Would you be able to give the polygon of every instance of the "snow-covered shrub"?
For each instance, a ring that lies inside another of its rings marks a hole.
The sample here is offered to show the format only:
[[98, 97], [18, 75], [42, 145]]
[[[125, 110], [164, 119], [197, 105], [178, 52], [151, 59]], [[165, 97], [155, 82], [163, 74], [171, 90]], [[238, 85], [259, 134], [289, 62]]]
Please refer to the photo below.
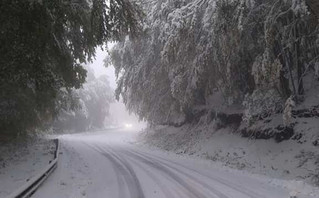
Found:
[[283, 123], [285, 127], [289, 127], [291, 125], [293, 117], [292, 116], [292, 110], [295, 105], [295, 103], [292, 97], [292, 96], [288, 98], [285, 103], [285, 107], [283, 113]]
[[293, 12], [297, 15], [303, 15], [310, 14], [308, 10], [307, 3], [306, 5], [306, 0], [293, 0], [291, 1], [292, 5], [292, 7], [291, 5]]
[[186, 87], [185, 88], [186, 82], [187, 84], [185, 77], [184, 79], [183, 75], [179, 74], [174, 77], [171, 83], [171, 92], [173, 97], [180, 101], [183, 101]]
[[279, 82], [280, 72], [282, 68], [282, 65], [278, 59], [275, 59], [273, 62], [271, 59], [270, 54], [268, 50], [266, 50], [264, 54], [261, 56], [257, 57], [253, 65], [252, 70], [252, 74], [254, 77], [255, 82], [258, 87], [265, 88], [272, 88], [278, 86]]
[[249, 125], [253, 123], [255, 121], [267, 117], [271, 114], [282, 110], [283, 108], [283, 103], [282, 99], [276, 90], [272, 89], [266, 90], [257, 89], [250, 95], [247, 94], [243, 103], [243, 105], [245, 108], [243, 119], [243, 121], [247, 123]]

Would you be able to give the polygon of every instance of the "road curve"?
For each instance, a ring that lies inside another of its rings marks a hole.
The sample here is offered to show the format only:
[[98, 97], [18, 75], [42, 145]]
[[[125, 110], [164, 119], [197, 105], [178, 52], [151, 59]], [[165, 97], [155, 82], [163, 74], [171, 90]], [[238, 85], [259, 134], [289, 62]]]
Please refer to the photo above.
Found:
[[146, 149], [131, 144], [127, 141], [123, 141], [123, 136], [130, 138], [131, 134], [117, 131], [110, 131], [92, 134], [70, 135], [61, 138], [61, 152], [57, 170], [52, 175], [36, 193], [31, 197], [38, 198], [79, 198], [83, 197], [94, 198], [110, 197], [111, 198], [284, 198], [288, 197], [288, 191], [268, 184], [266, 180], [233, 171], [226, 171], [218, 168], [214, 168], [211, 164], [194, 159], [189, 159]]

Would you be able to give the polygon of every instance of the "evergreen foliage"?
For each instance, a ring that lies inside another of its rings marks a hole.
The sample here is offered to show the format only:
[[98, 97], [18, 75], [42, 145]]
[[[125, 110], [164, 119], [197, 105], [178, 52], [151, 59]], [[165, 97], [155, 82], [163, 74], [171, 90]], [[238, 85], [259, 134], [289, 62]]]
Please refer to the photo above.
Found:
[[103, 0], [1, 0], [0, 5], [0, 110], [0, 133], [19, 134], [33, 129], [53, 120], [58, 111], [57, 107], [58, 92], [62, 89], [80, 88], [85, 81], [86, 71], [81, 64], [92, 60], [95, 54], [95, 47], [104, 45], [107, 41], [123, 39], [126, 34], [135, 35], [139, 32], [139, 18], [141, 14], [136, 5], [127, 0], [112, 0], [108, 2]]

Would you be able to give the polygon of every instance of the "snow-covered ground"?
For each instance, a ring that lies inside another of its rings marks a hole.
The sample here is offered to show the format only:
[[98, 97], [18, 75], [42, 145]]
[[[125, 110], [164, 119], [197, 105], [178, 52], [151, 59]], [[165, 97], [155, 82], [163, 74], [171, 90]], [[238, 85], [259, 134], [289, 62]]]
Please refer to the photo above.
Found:
[[[158, 148], [180, 154], [190, 155], [210, 160], [225, 166], [254, 173], [261, 174], [274, 178], [297, 181], [293, 183], [300, 183], [305, 182], [310, 184], [319, 186], [319, 112], [318, 104], [319, 98], [319, 83], [316, 81], [311, 81], [312, 76], [305, 78], [305, 90], [304, 101], [293, 108], [295, 115], [291, 119], [293, 132], [291, 137], [276, 142], [274, 137], [269, 136], [268, 134], [282, 132], [277, 127], [283, 127], [284, 119], [281, 113], [273, 114], [263, 119], [257, 120], [248, 126], [242, 121], [239, 126], [234, 127], [229, 124], [220, 126], [220, 119], [212, 119], [209, 113], [202, 115], [197, 124], [186, 124], [181, 127], [158, 126], [151, 130], [147, 130], [140, 136], [139, 140], [145, 145]], [[230, 113], [238, 113], [236, 108], [231, 108], [222, 104], [222, 96], [215, 96], [206, 108], [211, 108], [217, 112]], [[243, 138], [243, 132], [251, 131], [251, 138]], [[255, 139], [255, 134], [264, 135], [262, 137]]]
[[178, 155], [171, 152], [167, 152], [146, 146], [136, 141], [136, 133], [128, 130], [121, 130], [108, 130], [101, 132], [66, 135], [60, 137], [61, 144], [61, 148], [58, 166], [56, 170], [33, 196], [35, 198], [53, 198], [57, 197], [61, 198], [74, 197], [78, 198], [82, 197], [99, 198], [97, 197], [123, 198], [128, 197], [137, 198], [150, 197], [148, 198], [165, 197], [172, 198], [191, 197], [224, 198], [290, 198], [289, 193], [299, 193], [298, 198], [308, 198], [319, 197], [318, 190], [299, 182], [291, 182], [269, 178], [264, 176], [250, 174], [246, 172], [235, 170], [221, 166], [213, 161], [187, 155]]
[[282, 113], [273, 113], [262, 119], [256, 120], [250, 124], [241, 121], [239, 125], [230, 126], [234, 123], [222, 123], [218, 117], [212, 118], [210, 111], [218, 112], [227, 115], [244, 113], [243, 109], [229, 106], [224, 104], [222, 96], [217, 94], [209, 100], [207, 106], [203, 107], [208, 112], [199, 116], [198, 123], [186, 124], [181, 127], [163, 126], [158, 126], [150, 130], [145, 131], [138, 139], [145, 145], [180, 154], [190, 155], [210, 160], [225, 166], [254, 173], [261, 174], [274, 178], [295, 181], [291, 183], [301, 183], [306, 182], [310, 184], [319, 186], [319, 107], [319, 83], [313, 80], [313, 76], [309, 75], [304, 80], [305, 95], [303, 101], [292, 108], [290, 120], [293, 131], [289, 137], [276, 142], [276, 138], [270, 134], [277, 134], [283, 132], [284, 116]]
[[[182, 155], [192, 156], [196, 158], [206, 159], [222, 166], [233, 168], [249, 173], [260, 174], [273, 178], [271, 183], [285, 186], [290, 189], [296, 186], [306, 192], [310, 192], [312, 187], [305, 182], [315, 183], [318, 175], [319, 161], [319, 149], [310, 142], [306, 142], [300, 143], [306, 136], [299, 140], [287, 140], [277, 144], [274, 139], [262, 140], [250, 139], [241, 137], [240, 134], [232, 133], [230, 128], [226, 128], [215, 130], [213, 122], [209, 125], [196, 127], [192, 126], [185, 126], [180, 128], [163, 126], [158, 127], [154, 130], [148, 130], [139, 136], [140, 144], [158, 149], [159, 148], [171, 152]], [[319, 123], [315, 123], [316, 126], [308, 125], [308, 128], [312, 128], [316, 129]]]
[[32, 139], [24, 140], [19, 140], [9, 143], [1, 143], [0, 146], [0, 197], [5, 197], [11, 193], [15, 190], [23, 185], [31, 178], [38, 173], [38, 171], [48, 165], [50, 161], [54, 158], [55, 145], [52, 140], [44, 139], [36, 139]]

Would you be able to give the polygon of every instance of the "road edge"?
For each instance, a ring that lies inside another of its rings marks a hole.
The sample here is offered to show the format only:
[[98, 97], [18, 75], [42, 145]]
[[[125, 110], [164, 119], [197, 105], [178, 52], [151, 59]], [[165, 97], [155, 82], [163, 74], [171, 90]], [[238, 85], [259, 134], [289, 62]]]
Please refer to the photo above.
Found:
[[30, 179], [22, 186], [5, 198], [23, 198], [30, 197], [39, 187], [49, 176], [52, 172], [56, 169], [59, 155], [59, 148], [60, 146], [59, 139], [55, 139], [52, 141], [54, 141], [56, 145], [56, 149], [54, 155], [54, 159], [51, 161], [49, 163], [46, 167], [39, 171], [35, 176]]

